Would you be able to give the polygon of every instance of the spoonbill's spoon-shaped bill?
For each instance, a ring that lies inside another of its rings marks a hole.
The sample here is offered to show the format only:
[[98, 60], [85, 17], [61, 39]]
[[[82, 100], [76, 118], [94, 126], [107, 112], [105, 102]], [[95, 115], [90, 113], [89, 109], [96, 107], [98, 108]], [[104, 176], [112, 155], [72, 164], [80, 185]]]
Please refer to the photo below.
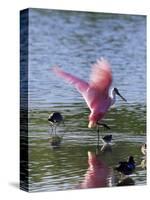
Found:
[[127, 102], [127, 101], [119, 92], [117, 88], [114, 88], [115, 93], [119, 96], [120, 96], [123, 101]]

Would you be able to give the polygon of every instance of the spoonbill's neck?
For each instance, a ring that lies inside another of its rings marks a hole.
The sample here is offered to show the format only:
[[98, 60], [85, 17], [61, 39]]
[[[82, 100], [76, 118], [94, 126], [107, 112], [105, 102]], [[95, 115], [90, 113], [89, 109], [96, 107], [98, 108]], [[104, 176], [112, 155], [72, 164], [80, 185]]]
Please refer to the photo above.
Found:
[[111, 103], [112, 106], [115, 102], [116, 100], [116, 94], [114, 90], [114, 89], [113, 87], [110, 93]]

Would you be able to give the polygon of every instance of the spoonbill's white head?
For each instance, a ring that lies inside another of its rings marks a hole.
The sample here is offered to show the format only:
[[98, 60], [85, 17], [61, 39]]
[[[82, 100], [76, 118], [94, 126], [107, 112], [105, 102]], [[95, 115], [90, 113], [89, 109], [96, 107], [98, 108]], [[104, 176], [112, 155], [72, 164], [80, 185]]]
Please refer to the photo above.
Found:
[[111, 101], [111, 105], [113, 105], [115, 103], [116, 99], [116, 95], [120, 96], [123, 101], [127, 102], [127, 100], [122, 96], [117, 88], [112, 88], [110, 95]]

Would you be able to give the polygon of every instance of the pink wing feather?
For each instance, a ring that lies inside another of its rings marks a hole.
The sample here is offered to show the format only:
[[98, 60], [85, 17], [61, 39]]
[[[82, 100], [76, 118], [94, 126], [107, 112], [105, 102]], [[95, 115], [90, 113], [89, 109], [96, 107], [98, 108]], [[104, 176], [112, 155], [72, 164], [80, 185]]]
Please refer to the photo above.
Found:
[[88, 89], [89, 85], [88, 83], [75, 76], [72, 75], [64, 71], [57, 66], [55, 67], [53, 67], [52, 70], [55, 74], [62, 78], [63, 78], [71, 84], [73, 84], [78, 91], [82, 94], [83, 93]]
[[112, 73], [110, 67], [110, 65], [107, 60], [103, 59], [97, 61], [97, 63], [93, 64], [92, 67], [92, 71], [90, 79], [90, 84], [89, 84], [86, 82], [77, 77], [66, 72], [65, 72], [57, 66], [57, 67], [52, 68], [52, 71], [57, 75], [63, 78], [69, 82], [69, 83], [74, 85], [77, 90], [81, 93], [85, 100], [88, 106], [92, 112], [96, 112], [102, 110], [100, 111], [105, 112], [105, 110], [107, 110], [109, 102], [106, 102], [105, 99], [107, 98], [108, 94], [109, 88], [112, 82]]
[[110, 66], [110, 65], [106, 59], [102, 58], [99, 61], [98, 59], [96, 63], [92, 65], [92, 71], [90, 79], [91, 79], [90, 84], [91, 87], [96, 89], [97, 90], [102, 94], [104, 95], [104, 94], [108, 95], [109, 88], [112, 82], [112, 72]]
[[111, 87], [112, 79], [112, 74], [111, 70], [110, 65], [106, 59], [102, 58], [99, 61], [98, 59], [96, 63], [92, 65], [92, 72], [90, 78], [90, 85], [87, 97], [88, 97], [88, 103], [91, 110], [92, 111], [95, 113], [99, 112], [104, 113], [105, 113], [110, 105], [109, 96], [108, 94], [109, 90], [110, 85]]

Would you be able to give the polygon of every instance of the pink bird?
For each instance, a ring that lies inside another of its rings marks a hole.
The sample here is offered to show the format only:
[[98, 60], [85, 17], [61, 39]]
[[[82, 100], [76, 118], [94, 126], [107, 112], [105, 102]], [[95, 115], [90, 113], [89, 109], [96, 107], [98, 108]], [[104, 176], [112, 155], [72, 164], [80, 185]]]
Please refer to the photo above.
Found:
[[[92, 65], [91, 69], [90, 82], [88, 83], [85, 81], [79, 78], [64, 71], [60, 68], [57, 66], [52, 68], [53, 72], [60, 77], [64, 79], [74, 86], [83, 97], [85, 100], [91, 112], [89, 116], [89, 122], [88, 127], [90, 128], [94, 127], [99, 124], [100, 125], [99, 123], [101, 120], [105, 115], [108, 110], [115, 102], [116, 98], [116, 94], [120, 96], [125, 102], [127, 100], [123, 97], [122, 97], [117, 88], [114, 88], [109, 92], [110, 87], [112, 83], [112, 73], [111, 68], [109, 63], [106, 59], [102, 58], [96, 61], [96, 63]], [[106, 124], [101, 124], [104, 125]]]

